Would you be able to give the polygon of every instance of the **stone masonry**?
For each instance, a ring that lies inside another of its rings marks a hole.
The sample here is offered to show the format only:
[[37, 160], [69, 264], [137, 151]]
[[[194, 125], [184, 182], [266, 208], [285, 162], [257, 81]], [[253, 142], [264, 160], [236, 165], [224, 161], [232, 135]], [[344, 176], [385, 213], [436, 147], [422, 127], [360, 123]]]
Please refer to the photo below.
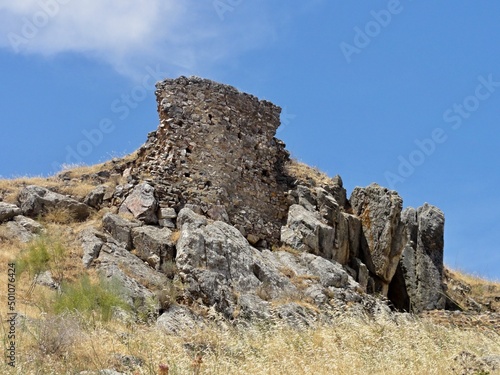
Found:
[[280, 227], [286, 220], [288, 208], [286, 193], [290, 188], [289, 180], [284, 171], [284, 164], [290, 159], [283, 142], [274, 137], [280, 122], [280, 108], [271, 103], [241, 92], [230, 86], [195, 77], [181, 77], [176, 79], [168, 79], [158, 83], [156, 92], [160, 122], [158, 130], [149, 134], [147, 143], [139, 150], [135, 173], [148, 176], [155, 188], [161, 207], [173, 207], [178, 211], [187, 204], [198, 205], [207, 216], [212, 212], [226, 211], [231, 224], [235, 225], [243, 234], [255, 240], [279, 241]]

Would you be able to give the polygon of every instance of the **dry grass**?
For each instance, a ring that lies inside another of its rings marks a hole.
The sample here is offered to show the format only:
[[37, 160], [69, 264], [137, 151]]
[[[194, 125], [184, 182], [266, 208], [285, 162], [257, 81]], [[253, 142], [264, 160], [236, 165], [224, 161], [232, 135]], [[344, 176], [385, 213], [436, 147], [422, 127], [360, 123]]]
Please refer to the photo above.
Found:
[[174, 230], [170, 236], [170, 240], [175, 244], [177, 243], [180, 237], [181, 233], [181, 231], [179, 230]]
[[292, 160], [287, 164], [285, 168], [287, 173], [291, 176], [301, 181], [311, 183], [316, 186], [321, 187], [319, 186], [331, 185], [332, 182], [330, 177], [326, 174], [315, 167], [312, 167], [304, 163], [300, 162], [296, 160]]
[[[213, 326], [176, 336], [164, 334], [154, 327], [142, 326], [127, 326], [114, 322], [107, 323], [83, 322], [71, 329], [78, 332], [78, 340], [59, 355], [43, 355], [39, 349], [39, 342], [26, 331], [20, 330], [18, 353], [20, 362], [16, 372], [0, 364], [0, 371], [5, 374], [66, 374], [86, 370], [110, 368], [137, 374], [158, 374], [159, 364], [168, 364], [170, 374], [193, 374], [195, 370], [202, 374], [350, 374], [461, 374], [456, 358], [465, 352], [478, 357], [500, 353], [499, 335], [439, 327], [425, 321], [402, 318], [396, 320], [384, 318], [371, 321], [349, 316], [339, 317], [332, 325], [320, 325], [304, 329], [298, 329], [279, 323], [270, 324], [264, 323], [239, 328], [226, 325]], [[128, 369], [116, 362], [116, 353], [141, 358], [144, 362], [142, 366]], [[50, 340], [56, 344], [60, 341], [56, 337]], [[61, 331], [62, 339], [66, 339], [66, 332]]]

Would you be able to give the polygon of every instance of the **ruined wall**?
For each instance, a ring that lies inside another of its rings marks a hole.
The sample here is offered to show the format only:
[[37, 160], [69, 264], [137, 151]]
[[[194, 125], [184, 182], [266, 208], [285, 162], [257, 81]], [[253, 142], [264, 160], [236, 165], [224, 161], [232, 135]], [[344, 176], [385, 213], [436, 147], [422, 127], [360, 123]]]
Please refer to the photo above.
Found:
[[136, 167], [143, 174], [150, 174], [162, 206], [179, 209], [187, 203], [200, 205], [205, 213], [225, 207], [231, 223], [250, 236], [254, 241], [258, 238], [278, 242], [280, 228], [286, 217], [288, 209], [286, 194], [289, 188], [289, 179], [284, 173], [284, 163], [288, 161], [289, 155], [283, 143], [274, 137], [280, 122], [280, 108], [271, 103], [238, 91], [234, 87], [195, 77], [170, 79], [158, 83], [156, 92], [160, 122], [158, 130], [149, 135], [147, 143], [140, 149]]

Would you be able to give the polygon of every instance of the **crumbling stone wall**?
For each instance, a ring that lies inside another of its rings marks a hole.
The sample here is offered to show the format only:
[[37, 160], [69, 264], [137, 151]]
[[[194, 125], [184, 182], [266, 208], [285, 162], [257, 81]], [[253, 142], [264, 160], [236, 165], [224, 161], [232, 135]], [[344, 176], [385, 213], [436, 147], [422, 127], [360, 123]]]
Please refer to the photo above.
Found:
[[286, 218], [289, 205], [286, 196], [289, 186], [289, 179], [284, 172], [284, 164], [290, 159], [284, 143], [274, 137], [280, 122], [280, 108], [271, 103], [241, 92], [230, 86], [221, 84], [206, 79], [181, 77], [177, 79], [168, 79], [158, 83], [156, 92], [160, 122], [158, 130], [149, 134], [147, 143], [140, 149], [136, 165], [142, 175], [148, 174], [163, 207], [173, 207], [178, 210], [188, 203], [201, 206], [205, 213], [216, 213], [225, 208], [230, 222], [255, 241], [260, 239], [278, 243], [280, 227]]

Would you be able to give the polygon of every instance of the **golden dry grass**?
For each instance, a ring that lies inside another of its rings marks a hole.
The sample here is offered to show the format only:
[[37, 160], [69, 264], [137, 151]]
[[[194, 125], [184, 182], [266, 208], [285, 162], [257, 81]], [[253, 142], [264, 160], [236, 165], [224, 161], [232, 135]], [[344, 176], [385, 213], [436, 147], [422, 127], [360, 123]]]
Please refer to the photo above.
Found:
[[[500, 353], [500, 342], [496, 333], [481, 333], [437, 326], [425, 321], [405, 318], [395, 319], [380, 318], [373, 321], [347, 316], [337, 318], [334, 324], [298, 329], [280, 323], [270, 324], [263, 323], [238, 328], [227, 325], [214, 326], [177, 335], [167, 335], [155, 328], [142, 325], [127, 326], [116, 322], [104, 324], [99, 322], [83, 321], [72, 327], [78, 339], [60, 355], [41, 355], [38, 340], [26, 331], [20, 330], [18, 353], [20, 362], [15, 372], [2, 365], [0, 369], [4, 374], [66, 374], [86, 370], [111, 368], [136, 374], [157, 374], [159, 364], [168, 364], [171, 374], [193, 374], [196, 369], [192, 363], [198, 358], [200, 374], [365, 374], [459, 374], [455, 358], [465, 351], [480, 357]], [[127, 370], [115, 360], [115, 353], [140, 357], [144, 362], [142, 366]]]
[[330, 177], [325, 173], [321, 171], [316, 167], [312, 167], [304, 163], [300, 162], [296, 160], [291, 160], [285, 167], [286, 172], [291, 176], [301, 181], [306, 182], [310, 181], [314, 182], [314, 185], [320, 187], [326, 185], [331, 185], [332, 182]]

